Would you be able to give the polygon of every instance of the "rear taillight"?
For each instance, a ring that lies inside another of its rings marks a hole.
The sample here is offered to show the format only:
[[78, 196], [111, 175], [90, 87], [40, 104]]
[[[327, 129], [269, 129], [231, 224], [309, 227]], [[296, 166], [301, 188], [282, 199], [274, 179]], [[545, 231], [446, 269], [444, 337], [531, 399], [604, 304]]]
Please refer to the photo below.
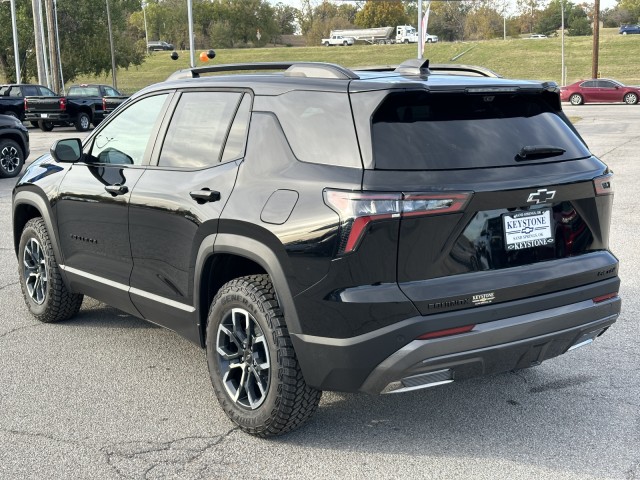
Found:
[[61, 112], [66, 110], [67, 102], [65, 97], [63, 97], [59, 99], [59, 104]]
[[102, 101], [102, 107], [103, 111], [106, 111], [106, 100], [103, 96]]
[[613, 174], [612, 173], [595, 178], [593, 181], [596, 195], [611, 195], [614, 193], [613, 178]]
[[341, 240], [338, 254], [343, 254], [355, 251], [370, 223], [377, 221], [398, 218], [445, 214], [463, 210], [471, 196], [471, 192], [439, 193], [397, 193], [375, 192], [354, 192], [325, 189], [324, 194], [325, 203], [340, 215], [340, 236]]
[[26, 97], [24, 99], [24, 110], [27, 111], [28, 109], [28, 101]]

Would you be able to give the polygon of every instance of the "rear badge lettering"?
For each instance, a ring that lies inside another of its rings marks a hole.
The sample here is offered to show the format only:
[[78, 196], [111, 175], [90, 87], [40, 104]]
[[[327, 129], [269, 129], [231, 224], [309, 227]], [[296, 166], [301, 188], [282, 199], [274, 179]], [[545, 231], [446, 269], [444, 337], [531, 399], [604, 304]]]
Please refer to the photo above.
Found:
[[428, 304], [428, 310], [437, 309], [441, 309], [457, 307], [469, 305], [472, 299], [466, 298], [467, 299], [462, 299], [446, 301], [436, 302]]
[[488, 304], [493, 302], [495, 298], [495, 292], [491, 292], [489, 293], [474, 295], [473, 295], [472, 299], [472, 303], [477, 306], [482, 305]]

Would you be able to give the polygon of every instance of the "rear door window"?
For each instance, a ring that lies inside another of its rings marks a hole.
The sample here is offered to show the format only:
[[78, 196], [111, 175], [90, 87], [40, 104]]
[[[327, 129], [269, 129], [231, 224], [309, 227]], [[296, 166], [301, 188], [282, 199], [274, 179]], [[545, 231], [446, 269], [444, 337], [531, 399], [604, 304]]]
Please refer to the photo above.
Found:
[[[436, 170], [461, 169], [516, 165], [520, 163], [559, 161], [588, 157], [590, 153], [582, 142], [540, 94], [432, 94], [424, 92], [390, 93], [374, 113], [372, 120], [373, 157], [376, 169], [389, 170]], [[518, 154], [526, 147], [536, 147], [540, 146], [554, 147], [554, 153], [549, 155], [542, 154], [528, 155], [526, 162]]]

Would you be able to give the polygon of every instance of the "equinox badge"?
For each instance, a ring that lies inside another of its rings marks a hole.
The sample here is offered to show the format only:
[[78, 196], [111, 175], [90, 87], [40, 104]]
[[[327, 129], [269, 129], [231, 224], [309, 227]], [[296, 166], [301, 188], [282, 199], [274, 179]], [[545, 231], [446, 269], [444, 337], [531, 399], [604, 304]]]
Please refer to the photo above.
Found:
[[555, 195], [556, 191], [549, 191], [546, 189], [539, 189], [538, 191], [530, 194], [527, 200], [528, 203], [535, 202], [536, 204], [540, 204], [545, 203], [549, 200], [553, 199]]

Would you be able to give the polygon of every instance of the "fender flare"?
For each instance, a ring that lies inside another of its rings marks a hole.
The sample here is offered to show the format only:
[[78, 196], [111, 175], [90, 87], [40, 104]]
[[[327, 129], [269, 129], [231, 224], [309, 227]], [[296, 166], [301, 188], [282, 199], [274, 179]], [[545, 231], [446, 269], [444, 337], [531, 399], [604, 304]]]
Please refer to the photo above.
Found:
[[262, 267], [271, 278], [290, 333], [301, 333], [300, 323], [286, 275], [276, 253], [270, 247], [256, 240], [242, 236], [228, 233], [211, 234], [204, 238], [200, 245], [196, 259], [194, 281], [194, 294], [195, 305], [199, 305], [200, 299], [200, 287], [203, 267], [207, 259], [213, 254], [230, 254], [248, 258]]
[[12, 224], [14, 232], [14, 248], [17, 254], [19, 243], [19, 236], [15, 230], [15, 212], [20, 205], [29, 205], [38, 210], [46, 225], [56, 258], [59, 264], [64, 264], [64, 259], [59, 245], [57, 231], [54, 222], [49, 203], [35, 192], [23, 190], [17, 192], [14, 196], [13, 201], [12, 214], [13, 212]]

